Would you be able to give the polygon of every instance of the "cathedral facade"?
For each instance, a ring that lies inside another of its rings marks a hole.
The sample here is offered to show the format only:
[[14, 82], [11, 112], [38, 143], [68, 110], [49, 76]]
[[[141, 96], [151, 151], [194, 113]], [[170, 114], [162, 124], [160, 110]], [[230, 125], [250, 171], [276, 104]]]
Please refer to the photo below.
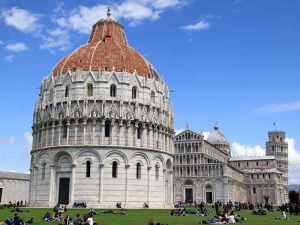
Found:
[[129, 46], [122, 26], [115, 20], [110, 18], [109, 11], [107, 17], [99, 21], [94, 25], [87, 44], [81, 46], [58, 62], [49, 76], [43, 79], [38, 100], [35, 107], [33, 121], [33, 144], [31, 154], [31, 175], [29, 203], [32, 206], [40, 206], [51, 207], [57, 204], [71, 205], [75, 202], [85, 202], [90, 207], [114, 207], [120, 201], [123, 207], [140, 208], [145, 202], [151, 207], [170, 207], [173, 203], [173, 143], [174, 125], [173, 112], [169, 100], [169, 92], [167, 87], [151, 64], [135, 50]]
[[229, 144], [225, 137], [216, 125], [206, 141], [203, 135], [188, 129], [176, 135], [174, 139], [174, 202], [193, 202], [204, 202], [210, 204], [217, 201], [224, 202], [234, 201], [258, 203], [262, 204], [266, 203], [278, 205], [288, 202], [288, 145], [285, 141], [285, 133], [280, 131], [273, 131], [268, 133], [268, 140], [266, 143], [266, 156], [262, 157], [254, 157], [232, 158]]

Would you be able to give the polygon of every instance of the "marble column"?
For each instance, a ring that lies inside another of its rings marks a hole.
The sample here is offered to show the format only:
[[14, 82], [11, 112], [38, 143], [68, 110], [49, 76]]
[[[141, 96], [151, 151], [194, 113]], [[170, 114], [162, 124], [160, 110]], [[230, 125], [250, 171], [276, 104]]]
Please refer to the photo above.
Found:
[[125, 165], [126, 178], [125, 185], [125, 206], [124, 206], [125, 208], [128, 202], [128, 185], [129, 187], [128, 180], [128, 170], [130, 166], [131, 165]]
[[58, 146], [62, 145], [61, 144], [61, 133], [62, 125], [62, 121], [59, 121], [58, 129], [59, 127], [58, 131], [59, 129], [58, 136]]
[[67, 146], [69, 143], [69, 139], [70, 127], [70, 121], [68, 120], [66, 124], [67, 128], [67, 133], [66, 138], [67, 138], [66, 142]]
[[95, 145], [96, 144], [95, 139], [96, 141], [95, 134], [96, 132], [95, 131], [97, 123], [96, 119], [94, 117], [93, 122], [92, 127], [93, 125], [92, 130], [92, 144]]
[[51, 146], [54, 146], [54, 139], [55, 127], [55, 123], [53, 120], [51, 128], [52, 129], [51, 142]]
[[83, 127], [83, 143], [85, 146], [86, 142], [86, 133], [87, 121], [85, 118], [82, 125]]
[[50, 165], [50, 180], [49, 197], [49, 207], [52, 207], [56, 205], [55, 196], [55, 185], [56, 187], [55, 180], [55, 167], [54, 165]]
[[148, 177], [147, 182], [147, 189], [148, 187], [147, 196], [148, 205], [150, 208], [150, 204], [149, 206], [150, 202], [150, 191], [151, 193], [150, 184], [150, 176], [151, 168], [153, 167], [149, 166], [147, 168], [147, 173]]
[[77, 135], [78, 131], [78, 119], [76, 119], [75, 122], [74, 126], [75, 126], [74, 142], [75, 146], [77, 143], [77, 139], [78, 133]]
[[120, 145], [124, 145], [123, 144], [124, 140], [123, 142], [124, 136], [124, 129], [123, 122], [121, 119], [119, 122], [119, 128], [118, 143], [116, 144]]
[[99, 204], [102, 204], [103, 202], [103, 174], [104, 164], [99, 164], [99, 171], [100, 169], [99, 174]]
[[69, 204], [73, 205], [74, 201], [74, 194], [75, 182], [75, 178], [76, 174], [74, 173], [76, 173], [75, 168], [76, 170], [76, 164], [72, 164], [72, 170], [71, 185], [71, 197], [70, 202]]

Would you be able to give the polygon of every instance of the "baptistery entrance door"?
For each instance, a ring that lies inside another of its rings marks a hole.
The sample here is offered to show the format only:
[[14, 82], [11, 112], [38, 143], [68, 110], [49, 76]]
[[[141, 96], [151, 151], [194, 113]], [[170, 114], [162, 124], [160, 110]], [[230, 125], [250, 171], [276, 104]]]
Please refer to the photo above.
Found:
[[69, 204], [69, 198], [70, 182], [70, 178], [60, 178], [59, 181], [59, 190], [58, 203], [61, 204], [65, 204], [65, 205]]

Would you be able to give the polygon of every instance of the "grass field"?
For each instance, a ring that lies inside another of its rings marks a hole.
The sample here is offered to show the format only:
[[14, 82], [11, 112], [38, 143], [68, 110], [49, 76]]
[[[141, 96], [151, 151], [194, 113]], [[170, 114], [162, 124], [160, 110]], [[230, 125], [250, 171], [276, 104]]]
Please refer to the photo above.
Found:
[[[101, 209], [96, 209], [97, 215], [94, 216], [94, 221], [97, 221], [99, 225], [147, 225], [149, 218], [153, 218], [155, 223], [160, 222], [161, 224], [176, 225], [194, 225], [199, 224], [200, 220], [208, 219], [213, 217], [213, 214], [206, 217], [199, 217], [195, 215], [191, 215], [183, 217], [176, 216], [170, 217], [168, 209], [130, 209], [127, 211], [127, 215], [123, 215], [103, 214], [105, 210]], [[237, 213], [247, 218], [247, 221], [243, 221], [243, 224], [256, 225], [277, 225], [286, 224], [295, 225], [300, 224], [300, 216], [288, 215], [289, 219], [288, 221], [275, 220], [275, 217], [280, 217], [281, 213], [279, 212], [272, 212], [265, 216], [256, 216], [251, 214], [251, 211], [245, 210]], [[52, 211], [52, 209], [28, 208], [29, 213], [17, 213], [21, 218], [26, 221], [33, 217], [35, 224], [44, 225], [56, 225], [60, 223], [56, 221], [50, 222], [44, 222], [42, 219], [43, 215], [48, 211]], [[12, 218], [15, 214], [9, 209], [0, 209], [0, 221], [4, 221], [6, 218]], [[88, 209], [69, 209], [67, 213], [68, 213], [73, 219], [78, 212], [82, 215], [88, 211]]]

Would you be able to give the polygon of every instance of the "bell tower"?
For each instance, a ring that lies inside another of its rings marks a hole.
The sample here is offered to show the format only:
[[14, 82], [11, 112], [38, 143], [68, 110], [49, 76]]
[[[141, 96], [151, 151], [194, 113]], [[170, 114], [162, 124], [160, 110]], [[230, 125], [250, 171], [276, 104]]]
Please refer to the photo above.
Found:
[[269, 132], [268, 133], [268, 140], [266, 143], [266, 155], [269, 156], [275, 156], [275, 158], [277, 162], [277, 168], [282, 174], [282, 178], [285, 201], [286, 202], [288, 202], [288, 144], [285, 140], [285, 132], [281, 131], [271, 131]]

